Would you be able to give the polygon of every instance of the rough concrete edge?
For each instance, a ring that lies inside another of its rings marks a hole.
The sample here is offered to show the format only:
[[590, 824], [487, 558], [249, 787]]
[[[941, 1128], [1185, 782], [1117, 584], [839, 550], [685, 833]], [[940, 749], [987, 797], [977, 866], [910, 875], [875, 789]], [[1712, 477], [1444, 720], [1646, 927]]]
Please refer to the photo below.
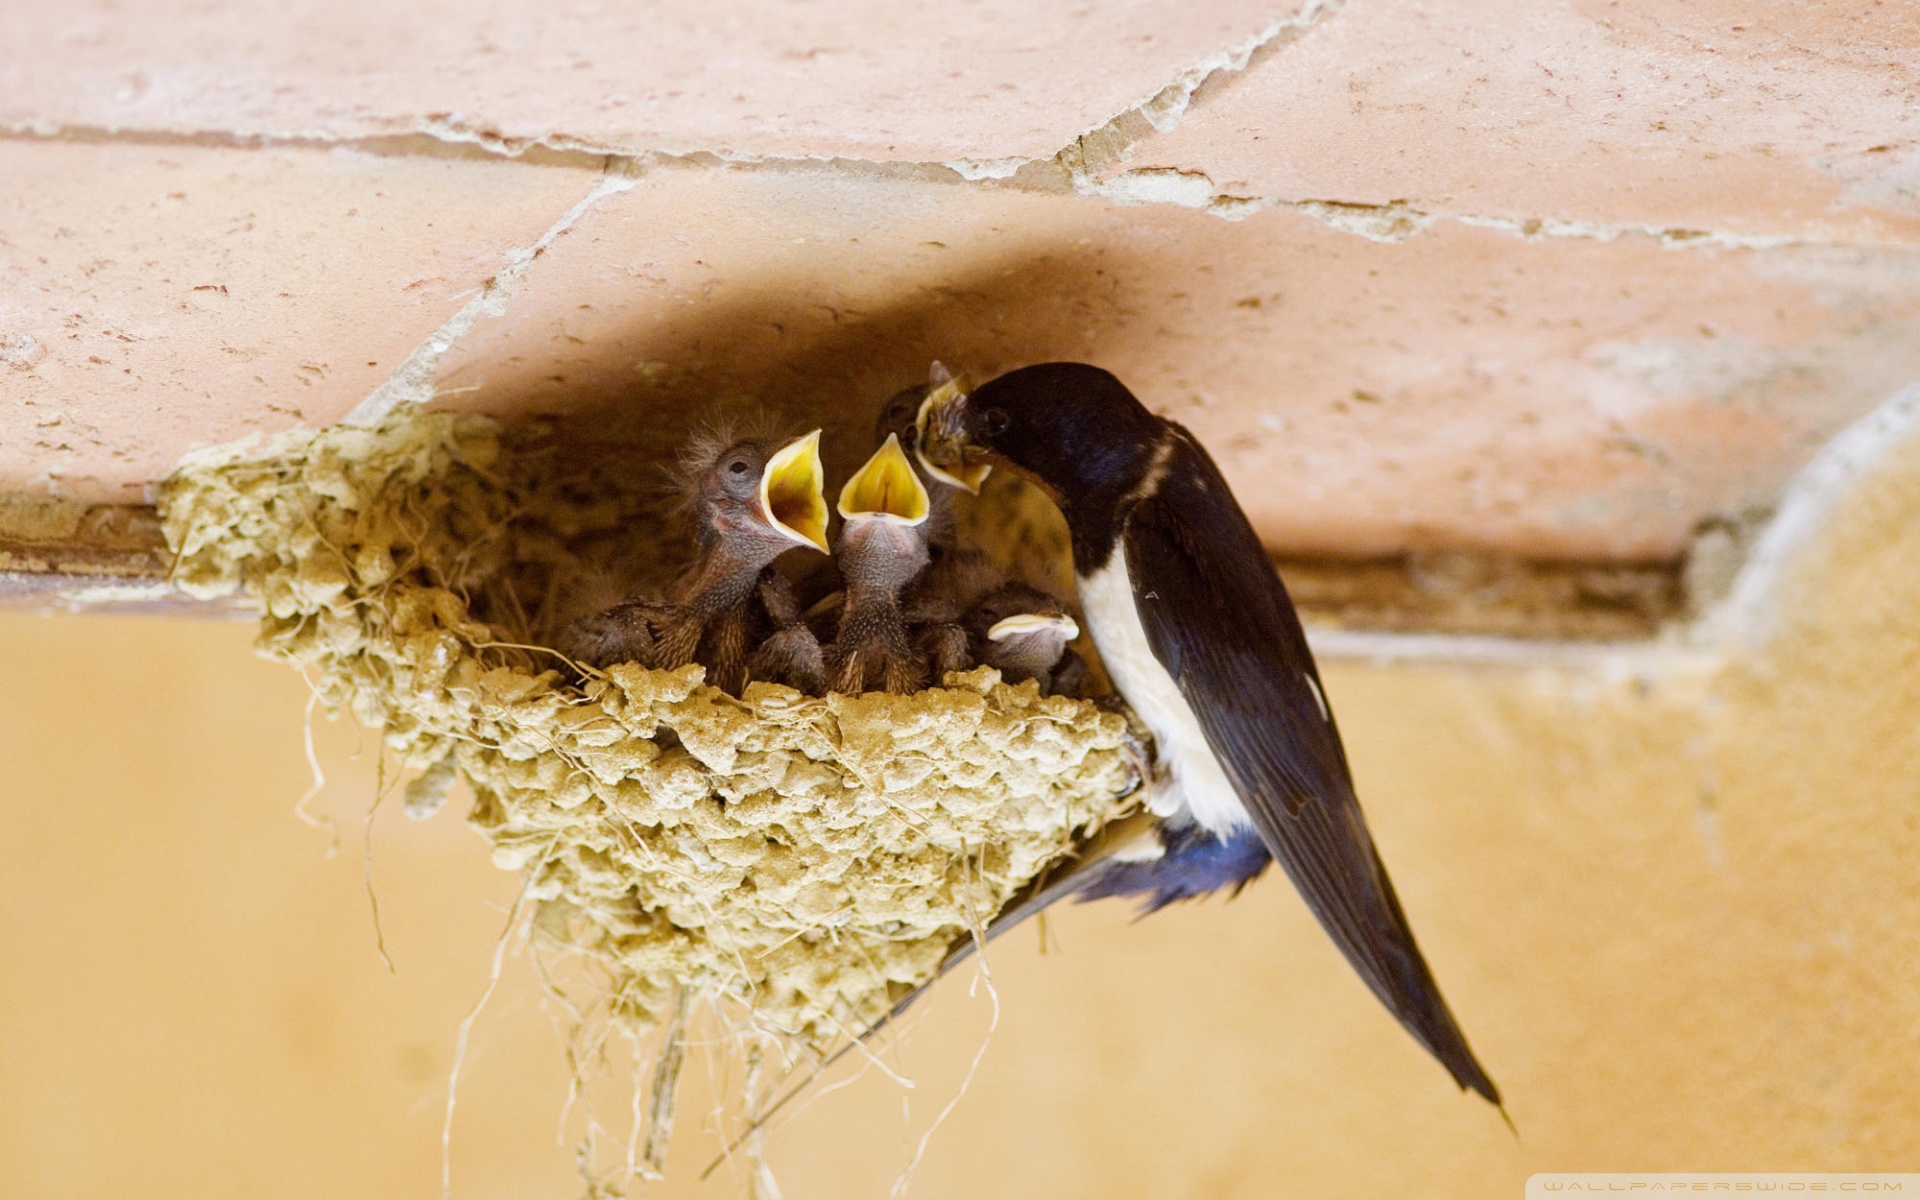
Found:
[[[35, 122], [0, 123], [0, 140], [205, 147], [219, 149], [279, 148], [314, 151], [354, 151], [375, 156], [435, 158], [628, 172], [670, 166], [726, 170], [819, 172], [842, 178], [907, 179], [1043, 193], [1072, 192], [1123, 206], [1168, 206], [1194, 209], [1231, 222], [1274, 211], [1304, 216], [1337, 231], [1379, 242], [1402, 242], [1448, 221], [1530, 241], [1565, 240], [1610, 241], [1645, 236], [1670, 249], [1741, 249], [1820, 248], [1914, 250], [1905, 242], [1814, 238], [1546, 217], [1510, 217], [1450, 211], [1398, 199], [1382, 203], [1243, 195], [1221, 189], [1204, 171], [1152, 167], [1100, 175], [1097, 164], [1115, 165], [1137, 138], [1154, 132], [1153, 119], [1170, 120], [1155, 107], [1159, 96], [1177, 96], [1180, 116], [1220, 79], [1242, 70], [1255, 58], [1284, 46], [1305, 29], [1292, 17], [1254, 39], [1187, 69], [1176, 81], [1047, 158], [1001, 158], [934, 161], [878, 160], [841, 156], [767, 156], [708, 149], [620, 148], [562, 134], [512, 139], [443, 121], [422, 121], [412, 133], [343, 137], [313, 132], [239, 134], [216, 131], [159, 131]], [[1316, 22], [1340, 7], [1330, 2], [1313, 8]]]
[[1780, 630], [1785, 613], [1781, 604], [1790, 589], [1790, 581], [1829, 533], [1836, 509], [1861, 488], [1873, 486], [1876, 470], [1888, 457], [1920, 435], [1920, 387], [1919, 383], [1901, 391], [1840, 432], [1790, 482], [1781, 497], [1776, 514], [1760, 534], [1722, 604], [1697, 622], [1692, 632], [1694, 642], [1728, 649], [1758, 647]]
[[348, 412], [341, 424], [375, 425], [403, 403], [424, 404], [432, 400], [437, 390], [439, 362], [443, 355], [483, 317], [503, 315], [532, 263], [557, 239], [582, 218], [587, 211], [608, 196], [631, 189], [638, 182], [643, 166], [631, 160], [609, 161], [599, 181], [532, 244], [508, 251], [503, 269], [486, 281], [477, 294], [415, 348], [386, 380]]
[[238, 596], [203, 599], [190, 596], [165, 580], [164, 574], [116, 577], [82, 574], [0, 570], [0, 612], [14, 612], [122, 615], [167, 615], [259, 619], [263, 608], [256, 603]]
[[1177, 128], [1202, 90], [1214, 88], [1230, 76], [1245, 72], [1257, 59], [1264, 58], [1343, 10], [1347, 0], [1305, 0], [1297, 10], [1274, 20], [1247, 39], [1205, 57], [1179, 72], [1172, 81], [1075, 138], [1076, 143], [1099, 144], [1119, 137], [1130, 141], [1141, 122], [1155, 132], [1165, 133]]
[[1399, 243], [1424, 234], [1443, 221], [1488, 230], [1530, 242], [1577, 240], [1607, 243], [1627, 238], [1648, 238], [1667, 249], [1706, 249], [1767, 250], [1787, 248], [1836, 248], [1909, 249], [1904, 242], [1861, 242], [1787, 235], [1742, 233], [1673, 226], [1532, 217], [1516, 218], [1424, 208], [1402, 199], [1381, 203], [1361, 203], [1322, 199], [1291, 199], [1235, 194], [1219, 188], [1205, 172], [1172, 168], [1144, 168], [1103, 176], [1076, 167], [1069, 170], [1074, 191], [1122, 206], [1163, 205], [1195, 209], [1234, 222], [1262, 213], [1278, 211], [1308, 217], [1332, 229], [1378, 242]]
[[1762, 647], [1784, 628], [1794, 580], [1830, 536], [1836, 511], [1862, 489], [1875, 486], [1877, 471], [1887, 459], [1920, 437], [1920, 383], [1901, 390], [1836, 435], [1787, 485], [1772, 519], [1763, 527], [1722, 602], [1690, 622], [1673, 624], [1656, 637], [1643, 640], [1595, 642], [1426, 633], [1310, 628], [1307, 634], [1317, 656], [1377, 662], [1413, 662], [1621, 669], [1714, 665]]

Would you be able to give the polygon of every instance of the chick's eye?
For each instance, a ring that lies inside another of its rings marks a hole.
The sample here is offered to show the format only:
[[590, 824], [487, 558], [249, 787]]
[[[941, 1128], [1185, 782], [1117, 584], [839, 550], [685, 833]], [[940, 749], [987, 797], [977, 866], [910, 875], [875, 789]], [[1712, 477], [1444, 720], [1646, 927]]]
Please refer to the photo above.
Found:
[[727, 470], [734, 476], [746, 475], [751, 469], [751, 464], [743, 458], [737, 458], [730, 461], [727, 466]]
[[996, 436], [1005, 432], [1010, 424], [1010, 419], [1006, 411], [996, 408], [985, 410], [981, 418], [981, 429], [989, 436]]

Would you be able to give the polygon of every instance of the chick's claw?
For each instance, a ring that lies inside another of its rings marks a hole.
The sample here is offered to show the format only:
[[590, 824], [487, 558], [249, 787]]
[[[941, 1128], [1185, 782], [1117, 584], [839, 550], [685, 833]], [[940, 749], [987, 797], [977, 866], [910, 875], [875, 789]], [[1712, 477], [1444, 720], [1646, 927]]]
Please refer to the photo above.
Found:
[[938, 622], [926, 626], [920, 632], [919, 643], [928, 660], [930, 677], [936, 685], [943, 683], [948, 674], [967, 670], [974, 664], [969, 651], [969, 639], [964, 627], [954, 622]]
[[747, 665], [750, 678], [783, 684], [810, 695], [818, 695], [825, 689], [826, 667], [823, 649], [812, 631], [802, 622], [795, 622], [773, 633], [755, 650]]
[[920, 690], [927, 684], [926, 661], [914, 652], [903, 636], [897, 639], [884, 633], [851, 640], [845, 633], [828, 654], [829, 689], [847, 695], [879, 690], [902, 695]]
[[603, 667], [626, 661], [651, 667], [655, 665], [656, 631], [676, 616], [673, 606], [657, 602], [632, 600], [577, 619], [562, 633], [560, 649], [576, 662], [593, 667]]

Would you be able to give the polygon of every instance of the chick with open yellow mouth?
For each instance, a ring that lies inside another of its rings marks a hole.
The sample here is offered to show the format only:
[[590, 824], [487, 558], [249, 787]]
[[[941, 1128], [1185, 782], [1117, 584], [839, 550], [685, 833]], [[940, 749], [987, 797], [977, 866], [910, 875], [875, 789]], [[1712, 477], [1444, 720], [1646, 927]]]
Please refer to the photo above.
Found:
[[935, 362], [932, 381], [925, 391], [914, 421], [914, 442], [916, 459], [928, 476], [948, 486], [976, 495], [993, 469], [983, 450], [968, 440], [961, 422], [965, 401], [972, 388], [965, 375], [955, 376]]
[[917, 690], [926, 683], [927, 664], [914, 648], [899, 597], [929, 563], [927, 523], [931, 510], [930, 497], [895, 435], [891, 435], [843, 487], [837, 504], [843, 523], [834, 552], [846, 585], [836, 640], [827, 655], [828, 687], [835, 691], [853, 693], [881, 690], [900, 694]]
[[756, 625], [773, 624], [785, 655], [778, 672], [818, 684], [823, 659], [815, 642], [810, 657], [804, 643], [812, 640], [772, 562], [789, 549], [805, 547], [825, 553], [827, 518], [818, 430], [792, 440], [696, 438], [681, 458], [680, 480], [693, 505], [698, 549], [695, 561], [662, 601], [630, 601], [575, 622], [565, 637], [565, 648], [578, 660], [596, 666], [631, 660], [658, 669], [674, 669], [699, 661], [708, 667], [710, 682], [737, 695], [745, 686]]

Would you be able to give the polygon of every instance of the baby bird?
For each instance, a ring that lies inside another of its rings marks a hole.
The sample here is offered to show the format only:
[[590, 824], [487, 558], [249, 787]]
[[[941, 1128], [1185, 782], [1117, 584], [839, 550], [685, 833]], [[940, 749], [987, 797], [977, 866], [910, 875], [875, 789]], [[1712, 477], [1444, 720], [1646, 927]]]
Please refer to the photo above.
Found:
[[[674, 669], [699, 661], [709, 668], [709, 681], [736, 695], [746, 683], [756, 597], [777, 622], [794, 606], [782, 597], [783, 581], [770, 567], [787, 549], [802, 545], [826, 552], [826, 510], [818, 431], [785, 442], [757, 437], [726, 443], [716, 438], [697, 439], [682, 457], [682, 474], [696, 514], [697, 557], [663, 601], [631, 601], [578, 621], [567, 631], [565, 648], [577, 659], [595, 666], [632, 660], [657, 669]], [[798, 640], [782, 628], [788, 641]]]
[[917, 690], [926, 680], [926, 663], [914, 648], [902, 610], [901, 594], [929, 563], [925, 526], [930, 514], [929, 495], [902, 449], [899, 438], [891, 433], [878, 451], [845, 483], [837, 504], [844, 522], [836, 546], [836, 558], [846, 584], [835, 642], [827, 657], [829, 688], [848, 694], [874, 690], [902, 693]]
[[1034, 679], [1043, 694], [1076, 695], [1085, 679], [1085, 662], [1067, 644], [1079, 636], [1079, 626], [1058, 599], [1019, 582], [1009, 582], [982, 598], [968, 614], [967, 627], [975, 657], [998, 670], [1009, 684]]
[[903, 389], [889, 398], [876, 420], [876, 442], [897, 436], [929, 498], [929, 515], [924, 527], [930, 563], [903, 598], [903, 609], [917, 646], [928, 659], [931, 679], [937, 685], [947, 673], [967, 669], [974, 662], [962, 616], [973, 601], [1005, 580], [982, 551], [960, 548], [955, 503], [961, 491], [975, 492], [991, 468], [979, 463], [962, 477], [929, 463], [917, 450], [919, 414], [930, 397], [951, 395], [964, 387], [940, 362], [934, 362], [928, 383]]
[[876, 442], [895, 435], [913, 462], [913, 467], [929, 493], [928, 544], [935, 571], [950, 555], [976, 552], [957, 551], [958, 533], [954, 505], [961, 491], [976, 495], [992, 469], [991, 465], [976, 458], [944, 466], [934, 463], [919, 450], [919, 418], [923, 409], [947, 401], [964, 392], [969, 385], [963, 378], [956, 378], [937, 360], [930, 366], [929, 383], [904, 389], [891, 396], [877, 419], [875, 433]]
[[[929, 494], [929, 515], [926, 525], [926, 537], [931, 558], [937, 561], [955, 548], [958, 539], [954, 502], [963, 485], [954, 476], [939, 468], [931, 468], [917, 453], [917, 428], [920, 411], [935, 390], [943, 388], [951, 390], [959, 386], [942, 364], [935, 362], [930, 371], [930, 383], [902, 389], [889, 398], [876, 420], [875, 441], [882, 444], [889, 436], [897, 438]], [[977, 480], [971, 490], [977, 490]]]

